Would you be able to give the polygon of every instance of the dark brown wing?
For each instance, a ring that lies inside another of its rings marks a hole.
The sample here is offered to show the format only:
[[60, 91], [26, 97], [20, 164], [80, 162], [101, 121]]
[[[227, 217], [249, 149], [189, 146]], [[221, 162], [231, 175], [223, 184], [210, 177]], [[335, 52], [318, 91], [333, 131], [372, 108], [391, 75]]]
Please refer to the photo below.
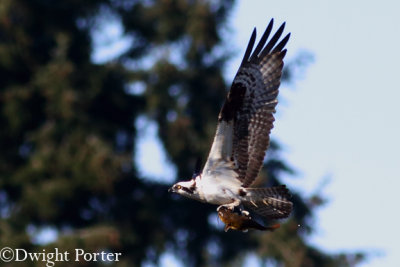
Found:
[[255, 29], [251, 37], [242, 62], [223, 107], [219, 115], [219, 123], [225, 122], [228, 123], [233, 121], [233, 129], [231, 157], [235, 166], [235, 170], [238, 174], [238, 179], [242, 182], [242, 186], [247, 187], [252, 184], [257, 176], [262, 165], [266, 150], [269, 144], [269, 135], [273, 126], [275, 107], [277, 103], [278, 88], [279, 88], [283, 65], [283, 59], [286, 53], [286, 49], [282, 50], [288, 41], [290, 34], [286, 35], [277, 45], [277, 43], [282, 34], [285, 24], [280, 27], [268, 43], [266, 43], [272, 29], [273, 21], [272, 19], [253, 53], [251, 53], [254, 43], [256, 35]]
[[289, 200], [291, 196], [288, 190], [285, 185], [281, 185], [276, 187], [262, 188], [248, 188], [245, 190], [249, 193], [248, 200], [243, 202], [244, 207], [266, 219], [280, 219], [285, 218], [289, 216], [291, 212], [293, 207], [293, 203]]

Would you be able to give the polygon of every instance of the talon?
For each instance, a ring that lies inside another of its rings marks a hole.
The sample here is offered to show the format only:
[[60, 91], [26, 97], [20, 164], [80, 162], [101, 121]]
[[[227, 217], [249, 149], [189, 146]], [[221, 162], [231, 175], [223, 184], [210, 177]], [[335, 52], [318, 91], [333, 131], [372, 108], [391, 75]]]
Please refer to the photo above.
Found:
[[221, 205], [221, 207], [226, 207], [224, 208], [228, 209], [233, 212], [236, 206], [236, 203], [229, 203], [231, 204]]
[[236, 207], [238, 207], [240, 205], [240, 201], [238, 200], [234, 200], [232, 203], [221, 205], [217, 208], [217, 212], [219, 212], [222, 207], [223, 207], [230, 210], [233, 213]]
[[249, 212], [245, 210], [241, 210], [241, 213], [246, 216], [248, 217], [250, 214]]

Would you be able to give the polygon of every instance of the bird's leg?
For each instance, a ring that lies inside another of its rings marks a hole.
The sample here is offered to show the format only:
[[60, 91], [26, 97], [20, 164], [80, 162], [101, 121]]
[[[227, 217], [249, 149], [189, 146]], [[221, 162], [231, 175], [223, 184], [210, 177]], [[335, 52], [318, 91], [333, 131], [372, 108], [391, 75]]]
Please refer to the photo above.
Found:
[[251, 218], [250, 215], [250, 213], [246, 210], [245, 210], [243, 205], [242, 204], [238, 206], [239, 211], [240, 215], [243, 215], [249, 218]]
[[237, 214], [238, 212], [238, 214], [243, 215], [249, 218], [250, 218], [250, 213], [246, 210], [244, 209], [243, 205], [239, 205], [241, 206], [237, 206], [238, 208]]
[[246, 210], [242, 209], [240, 209], [241, 214], [246, 215], [244, 216], [249, 217], [250, 213]]
[[232, 211], [233, 212], [235, 207], [239, 206], [241, 203], [242, 202], [238, 199], [234, 199], [233, 202], [232, 202], [228, 204], [220, 205], [217, 209], [218, 212], [221, 208], [221, 207], [225, 207]]

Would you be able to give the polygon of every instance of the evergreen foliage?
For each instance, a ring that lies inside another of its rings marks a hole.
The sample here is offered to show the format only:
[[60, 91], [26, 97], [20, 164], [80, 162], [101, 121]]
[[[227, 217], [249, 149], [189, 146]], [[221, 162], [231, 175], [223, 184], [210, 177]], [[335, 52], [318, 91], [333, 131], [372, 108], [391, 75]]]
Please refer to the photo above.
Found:
[[[0, 8], [0, 247], [24, 248], [32, 252], [58, 248], [62, 251], [71, 251], [77, 247], [90, 251], [122, 252], [121, 260], [111, 266], [138, 266], [145, 262], [157, 262], [161, 253], [172, 252], [187, 266], [238, 265], [250, 251], [265, 261], [288, 266], [351, 266], [364, 258], [363, 254], [327, 254], [307, 243], [307, 237], [313, 232], [314, 210], [321, 202], [321, 197], [305, 198], [294, 192], [293, 200], [295, 209], [292, 217], [275, 233], [254, 233], [222, 232], [222, 223], [216, 226], [216, 207], [167, 194], [168, 185], [151, 182], [139, 176], [133, 160], [137, 130], [133, 125], [138, 116], [145, 116], [158, 124], [158, 135], [180, 178], [191, 177], [197, 157], [206, 157], [214, 134], [218, 113], [229, 86], [224, 81], [222, 71], [229, 56], [227, 47], [223, 45], [221, 33], [234, 1], [166, 0], [151, 1], [123, 0], [56, 0], [1, 0]], [[118, 59], [96, 65], [91, 59], [94, 47], [92, 34], [105, 14], [112, 14], [122, 22], [126, 36], [132, 37], [132, 45]], [[273, 142], [263, 171], [261, 183], [277, 185], [283, 172], [291, 173], [291, 169], [279, 156], [279, 145]], [[38, 232], [47, 227], [57, 230], [58, 238], [49, 244], [38, 243], [35, 238]], [[133, 94], [128, 89], [139, 84], [144, 85], [145, 92]], [[103, 265], [97, 262], [79, 262], [85, 266]], [[23, 261], [19, 266], [42, 266]], [[71, 266], [67, 261], [56, 266]]]

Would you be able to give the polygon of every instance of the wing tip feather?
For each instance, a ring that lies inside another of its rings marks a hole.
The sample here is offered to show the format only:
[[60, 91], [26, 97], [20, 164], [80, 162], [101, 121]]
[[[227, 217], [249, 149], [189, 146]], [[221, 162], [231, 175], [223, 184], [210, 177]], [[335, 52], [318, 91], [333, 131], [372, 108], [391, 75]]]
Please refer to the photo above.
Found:
[[253, 31], [249, 40], [245, 53], [241, 63], [240, 66], [243, 66], [249, 59], [251, 55], [251, 53], [253, 49], [257, 33], [255, 26], [253, 30]]

